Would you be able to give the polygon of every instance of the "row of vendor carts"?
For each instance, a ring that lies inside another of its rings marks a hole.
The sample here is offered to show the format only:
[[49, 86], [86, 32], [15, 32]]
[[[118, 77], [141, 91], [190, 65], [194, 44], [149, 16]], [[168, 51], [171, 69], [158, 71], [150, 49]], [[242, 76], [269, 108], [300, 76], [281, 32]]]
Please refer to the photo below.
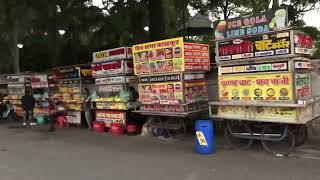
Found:
[[186, 121], [200, 118], [199, 114], [209, 112], [209, 117], [215, 120], [222, 120], [226, 123], [225, 134], [226, 140], [232, 147], [240, 149], [248, 148], [254, 140], [260, 140], [267, 151], [280, 155], [287, 155], [295, 146], [304, 142], [307, 136], [306, 124], [320, 115], [319, 86], [319, 62], [308, 59], [313, 47], [312, 38], [301, 32], [287, 28], [287, 10], [282, 8], [269, 11], [258, 16], [237, 18], [221, 21], [217, 25], [215, 32], [215, 58], [218, 71], [218, 77], [214, 78], [218, 83], [218, 101], [208, 101], [208, 74], [211, 65], [208, 45], [195, 43], [185, 42], [183, 38], [175, 38], [136, 45], [132, 47], [124, 47], [101, 51], [93, 53], [92, 63], [88, 64], [63, 67], [52, 69], [45, 74], [29, 73], [14, 75], [5, 75], [0, 77], [0, 92], [10, 94], [5, 98], [13, 104], [17, 113], [22, 114], [20, 98], [25, 92], [26, 88], [31, 88], [37, 103], [35, 111], [35, 116], [46, 116], [50, 113], [48, 100], [50, 97], [59, 99], [65, 103], [69, 110], [67, 121], [72, 124], [80, 124], [84, 121], [83, 110], [83, 102], [87, 95], [85, 89], [89, 90], [92, 96], [91, 111], [95, 121], [104, 123], [106, 127], [110, 127], [111, 122], [125, 125], [130, 121], [139, 121], [134, 113], [149, 117], [147, 122], [150, 127], [177, 130], [181, 129], [186, 133]]

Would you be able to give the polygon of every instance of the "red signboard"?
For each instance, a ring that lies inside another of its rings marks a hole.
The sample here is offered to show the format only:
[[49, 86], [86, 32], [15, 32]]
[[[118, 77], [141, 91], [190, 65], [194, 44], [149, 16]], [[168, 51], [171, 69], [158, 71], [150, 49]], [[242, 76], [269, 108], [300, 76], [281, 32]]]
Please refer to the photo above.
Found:
[[119, 61], [114, 61], [110, 62], [93, 64], [91, 65], [92, 69], [92, 72], [93, 76], [100, 76], [113, 74], [128, 73], [132, 73], [133, 71], [133, 62], [131, 61], [127, 61], [117, 60]]
[[112, 122], [124, 124], [126, 123], [126, 112], [122, 111], [110, 111], [100, 110], [96, 110], [95, 114], [96, 116], [96, 121], [105, 122], [106, 126], [109, 127]]
[[120, 47], [122, 48], [118, 48], [107, 50], [101, 51], [93, 53], [93, 62], [106, 61], [118, 59], [128, 59], [132, 58], [132, 49], [128, 47]]

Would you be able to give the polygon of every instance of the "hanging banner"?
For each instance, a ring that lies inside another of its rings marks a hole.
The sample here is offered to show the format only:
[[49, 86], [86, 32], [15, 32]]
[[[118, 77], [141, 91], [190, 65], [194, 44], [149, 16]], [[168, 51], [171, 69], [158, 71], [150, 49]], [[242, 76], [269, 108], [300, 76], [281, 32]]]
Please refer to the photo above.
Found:
[[221, 42], [217, 42], [218, 50], [217, 59], [220, 61], [228, 61], [233, 60], [253, 58], [271, 56], [287, 55], [291, 53], [290, 36], [290, 31], [284, 32], [276, 32], [262, 35], [258, 35], [244, 38], [240, 39], [229, 40]]
[[295, 81], [296, 97], [299, 98], [306, 98], [311, 96], [311, 77], [310, 73], [297, 73], [299, 74], [295, 74]]
[[237, 75], [219, 76], [219, 99], [223, 101], [233, 100], [242, 101], [255, 100], [260, 101], [264, 100], [269, 101], [288, 101], [293, 100], [293, 94], [292, 90], [293, 86], [292, 85], [293, 81], [291, 73], [277, 73], [273, 74], [255, 74]]
[[264, 13], [257, 15], [242, 17], [234, 18], [220, 21], [216, 23], [215, 32], [215, 39], [220, 40], [232, 38], [238, 38], [242, 36], [246, 36], [250, 35], [266, 33], [273, 31], [277, 31], [282, 30], [287, 28], [287, 19], [288, 14], [287, 9], [283, 8], [279, 9], [272, 9]]

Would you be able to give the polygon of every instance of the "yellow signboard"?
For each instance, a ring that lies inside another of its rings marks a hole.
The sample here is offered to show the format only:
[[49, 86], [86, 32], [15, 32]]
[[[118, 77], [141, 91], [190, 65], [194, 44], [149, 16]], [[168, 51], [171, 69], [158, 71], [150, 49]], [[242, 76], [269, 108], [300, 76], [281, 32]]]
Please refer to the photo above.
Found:
[[293, 81], [291, 73], [276, 73], [264, 74], [252, 73], [254, 74], [231, 75], [219, 76], [219, 99], [222, 101], [234, 100], [243, 101], [289, 101], [293, 100]]
[[295, 108], [279, 107], [255, 107], [235, 106], [219, 106], [218, 111], [218, 115], [227, 118], [233, 118], [238, 119], [236, 118], [243, 119], [252, 119], [259, 120], [259, 118], [265, 120], [270, 119], [270, 122], [277, 121], [284, 121], [282, 122], [296, 120], [297, 116], [297, 112]]
[[133, 46], [133, 50], [134, 68], [135, 75], [148, 74], [157, 74], [169, 72], [181, 72], [185, 70], [184, 63], [184, 43], [182, 37], [178, 38], [174, 38], [165, 40], [146, 43]]

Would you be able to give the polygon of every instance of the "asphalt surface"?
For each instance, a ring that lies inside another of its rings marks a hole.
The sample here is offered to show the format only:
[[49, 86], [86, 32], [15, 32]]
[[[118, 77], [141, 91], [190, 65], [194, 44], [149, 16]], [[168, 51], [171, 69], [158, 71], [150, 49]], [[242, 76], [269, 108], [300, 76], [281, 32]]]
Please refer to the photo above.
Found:
[[113, 137], [107, 134], [95, 134], [87, 130], [74, 128], [59, 130], [53, 133], [47, 133], [45, 127], [38, 127], [30, 129], [10, 128], [4, 125], [0, 125], [0, 180], [103, 180], [200, 180], [225, 180], [229, 179], [244, 180], [256, 179], [263, 180], [313, 180], [320, 179], [320, 158], [305, 158], [296, 153], [289, 157], [276, 157], [267, 153], [258, 145], [251, 150], [239, 151], [231, 150], [224, 145], [222, 138], [217, 137], [217, 153], [210, 155], [198, 155], [194, 151], [192, 138], [188, 138], [176, 140], [162, 140], [150, 137], [132, 136]]

